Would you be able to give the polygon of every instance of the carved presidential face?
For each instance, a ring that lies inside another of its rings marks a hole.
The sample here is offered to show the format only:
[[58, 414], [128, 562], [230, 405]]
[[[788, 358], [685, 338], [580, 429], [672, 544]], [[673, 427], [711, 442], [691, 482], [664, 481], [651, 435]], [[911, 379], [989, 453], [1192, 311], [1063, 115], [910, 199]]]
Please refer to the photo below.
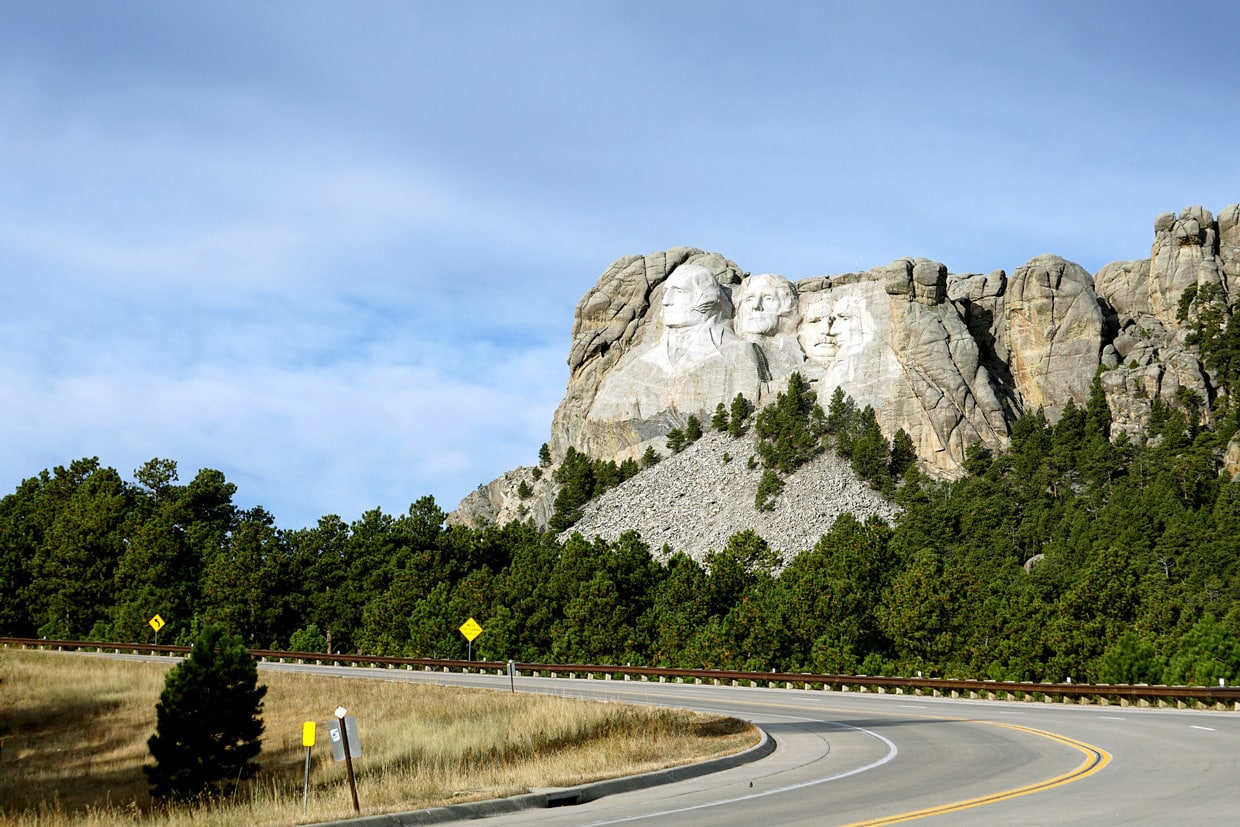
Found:
[[827, 291], [801, 297], [801, 321], [798, 331], [798, 340], [808, 359], [818, 362], [830, 362], [859, 352], [874, 335], [874, 323], [861, 299], [851, 296], [836, 297]]
[[725, 318], [723, 305], [726, 295], [723, 289], [710, 271], [699, 265], [682, 265], [672, 272], [665, 283], [662, 305], [664, 324], [670, 328], [688, 327]]
[[770, 274], [762, 274], [746, 278], [738, 290], [736, 313], [736, 331], [742, 334], [770, 335], [778, 332], [781, 319], [796, 310], [797, 298], [795, 289], [789, 280], [781, 276]]

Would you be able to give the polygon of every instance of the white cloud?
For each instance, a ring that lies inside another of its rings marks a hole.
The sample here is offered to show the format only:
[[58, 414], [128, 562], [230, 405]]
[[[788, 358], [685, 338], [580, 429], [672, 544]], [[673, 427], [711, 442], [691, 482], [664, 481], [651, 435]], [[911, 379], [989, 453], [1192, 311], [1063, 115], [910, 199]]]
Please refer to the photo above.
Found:
[[506, 378], [499, 386], [467, 376], [453, 377], [426, 367], [355, 363], [308, 370], [280, 370], [267, 365], [248, 370], [200, 369], [181, 377], [136, 369], [52, 378], [37, 382], [7, 367], [0, 372], [0, 405], [10, 414], [10, 450], [4, 454], [0, 474], [14, 481], [83, 456], [95, 455], [127, 476], [152, 455], [177, 460], [185, 481], [200, 467], [217, 468], [239, 486], [238, 505], [264, 503], [286, 528], [304, 525], [329, 512], [351, 519], [370, 506], [401, 513], [419, 496], [432, 493], [448, 510], [473, 487], [518, 464], [532, 463], [549, 427], [551, 410], [558, 399], [543, 368], [553, 354], [522, 352], [486, 371], [485, 379]]
[[200, 467], [217, 467], [241, 487], [237, 500], [267, 504], [284, 526], [379, 505], [392, 512], [431, 492], [448, 508], [473, 486], [535, 456], [563, 390], [573, 305], [614, 258], [688, 243], [723, 253], [745, 268], [801, 277], [874, 267], [905, 255], [937, 257], [955, 271], [1013, 268], [1046, 251], [1089, 265], [1147, 255], [1155, 215], [1199, 202], [1216, 211], [1240, 196], [1225, 156], [1239, 125], [1232, 100], [1234, 10], [1213, 8], [1194, 30], [1150, 25], [1163, 11], [1140, 5], [1122, 19], [1100, 11], [1051, 7], [926, 9], [916, 3], [846, 9], [564, 5], [541, 17], [516, 7], [393, 4], [345, 14], [325, 6], [220, 2], [185, 10], [149, 3], [77, 8], [72, 28], [54, 5], [15, 7], [0, 35], [0, 298], [0, 405], [7, 419], [0, 485], [89, 454], [127, 474], [156, 454], [179, 461], [184, 480]]

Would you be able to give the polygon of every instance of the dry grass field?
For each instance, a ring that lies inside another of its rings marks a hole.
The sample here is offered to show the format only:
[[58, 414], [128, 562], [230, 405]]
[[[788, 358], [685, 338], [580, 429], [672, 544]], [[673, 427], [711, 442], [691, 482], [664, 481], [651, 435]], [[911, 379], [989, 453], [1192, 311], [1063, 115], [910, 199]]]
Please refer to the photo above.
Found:
[[[579, 701], [556, 697], [373, 680], [260, 671], [260, 682], [269, 687], [264, 707], [265, 731], [258, 778], [242, 784], [230, 801], [209, 810], [154, 810], [141, 768], [149, 759], [145, 741], [154, 732], [155, 706], [171, 664], [115, 660], [86, 655], [10, 650], [0, 653], [0, 824], [28, 827], [151, 825], [155, 827], [300, 824], [353, 816], [343, 763], [333, 762], [325, 725], [342, 702], [358, 720], [364, 755], [354, 762], [362, 814], [399, 811], [516, 794], [538, 787], [558, 787], [680, 764], [740, 750], [757, 742], [757, 733], [739, 721], [672, 710]], [[308, 813], [302, 811], [305, 750], [301, 745], [302, 724], [309, 719], [318, 722], [318, 744], [313, 750]]]

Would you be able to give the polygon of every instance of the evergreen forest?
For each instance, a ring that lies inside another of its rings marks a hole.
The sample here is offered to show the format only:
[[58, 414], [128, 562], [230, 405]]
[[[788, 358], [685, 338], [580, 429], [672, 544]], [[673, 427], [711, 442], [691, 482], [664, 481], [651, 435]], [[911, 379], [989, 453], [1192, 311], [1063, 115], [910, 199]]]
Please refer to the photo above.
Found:
[[[183, 483], [173, 460], [152, 459], [127, 479], [92, 457], [26, 479], [0, 501], [0, 635], [139, 642], [155, 639], [148, 620], [157, 613], [167, 622], [158, 641], [189, 643], [206, 624], [221, 624], [251, 647], [464, 659], [468, 646], [457, 628], [471, 616], [485, 629], [473, 646], [473, 656], [491, 660], [929, 676], [1112, 683], [1212, 684], [1240, 680], [1240, 487], [1221, 471], [1224, 452], [1236, 429], [1235, 412], [1206, 411], [1191, 395], [1155, 407], [1147, 436], [1110, 438], [1110, 414], [1096, 382], [1094, 395], [1083, 408], [1070, 404], [1053, 426], [1040, 411], [1025, 413], [1013, 426], [1010, 452], [970, 449], [965, 478], [934, 482], [911, 465], [906, 438], [887, 445], [868, 414], [850, 409], [837, 394], [826, 414], [799, 384], [759, 423], [770, 442], [767, 471], [786, 475], [785, 458], [826, 450], [850, 451], [862, 475], [895, 498], [903, 512], [892, 522], [843, 516], [809, 549], [773, 549], [753, 531], [741, 531], [699, 562], [674, 549], [651, 549], [633, 532], [613, 542], [540, 531], [530, 524], [451, 526], [432, 497], [422, 497], [400, 516], [370, 510], [351, 522], [329, 514], [310, 529], [282, 530], [265, 509], [235, 506], [236, 486], [209, 468]], [[736, 434], [756, 423], [737, 417], [719, 411], [712, 426]], [[590, 495], [589, 462], [576, 475], [577, 501]], [[776, 419], [781, 404], [809, 430]]]

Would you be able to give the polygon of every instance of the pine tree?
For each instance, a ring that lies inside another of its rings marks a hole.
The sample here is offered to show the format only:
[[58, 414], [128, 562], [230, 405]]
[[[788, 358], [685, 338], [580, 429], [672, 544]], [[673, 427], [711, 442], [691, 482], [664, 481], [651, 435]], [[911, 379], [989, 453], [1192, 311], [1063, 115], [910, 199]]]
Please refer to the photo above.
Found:
[[221, 626], [207, 626], [199, 633], [188, 658], [169, 672], [156, 709], [156, 732], [147, 742], [154, 764], [143, 767], [154, 798], [188, 801], [217, 797], [239, 779], [251, 777], [259, 767], [253, 760], [261, 750], [263, 698], [267, 687], [257, 685], [257, 666], [239, 637], [227, 634]]
[[596, 496], [618, 485], [623, 480], [619, 467], [614, 460], [594, 460], [591, 464], [595, 482], [592, 496]]
[[1100, 435], [1102, 439], [1109, 440], [1112, 421], [1112, 416], [1101, 381], [1102, 368], [1098, 369], [1091, 383], [1090, 395], [1085, 408], [1085, 431], [1088, 436]]
[[851, 467], [858, 476], [875, 484], [888, 474], [888, 464], [892, 448], [883, 435], [876, 419], [876, 415], [872, 407], [867, 405], [858, 416], [857, 435], [854, 442], [850, 459]]
[[554, 511], [548, 526], [555, 532], [564, 531], [581, 517], [581, 507], [597, 493], [594, 471], [595, 463], [585, 454], [577, 451], [570, 446], [566, 451], [564, 459], [554, 473], [554, 479], [562, 486], [554, 501]]
[[979, 442], [967, 445], [965, 455], [964, 468], [969, 474], [975, 477], [981, 477], [990, 469], [994, 458], [992, 452], [983, 444]]
[[847, 430], [855, 409], [851, 402], [846, 396], [843, 389], [837, 386], [834, 390], [828, 405], [826, 420], [826, 431], [830, 434], [841, 434]]
[[910, 436], [903, 428], [899, 428], [892, 439], [889, 463], [889, 470], [892, 478], [901, 478], [914, 463], [916, 459], [915, 447]]
[[774, 509], [775, 504], [774, 499], [784, 490], [785, 484], [778, 474], [769, 468], [763, 471], [755, 496], [755, 508], [760, 511], [769, 511]]
[[687, 420], [685, 432], [686, 443], [691, 443], [696, 441], [701, 438], [703, 432], [699, 418], [695, 415], [690, 415]]
[[756, 415], [754, 427], [759, 439], [757, 448], [766, 466], [788, 475], [822, 451], [820, 439], [825, 430], [825, 416], [816, 401], [816, 395], [800, 374], [794, 372], [789, 379], [786, 391], [780, 393], [774, 404], [765, 407]]
[[710, 424], [713, 430], [723, 432], [728, 430], [729, 424], [728, 412], [723, 402], [719, 402], [712, 416]]
[[731, 416], [728, 428], [729, 434], [734, 437], [740, 437], [744, 432], [747, 421], [753, 410], [753, 406], [742, 394], [738, 393], [731, 403], [730, 412]]
[[678, 428], [673, 428], [668, 432], [666, 446], [673, 454], [678, 453], [683, 450], [686, 444], [686, 439], [684, 431]]

